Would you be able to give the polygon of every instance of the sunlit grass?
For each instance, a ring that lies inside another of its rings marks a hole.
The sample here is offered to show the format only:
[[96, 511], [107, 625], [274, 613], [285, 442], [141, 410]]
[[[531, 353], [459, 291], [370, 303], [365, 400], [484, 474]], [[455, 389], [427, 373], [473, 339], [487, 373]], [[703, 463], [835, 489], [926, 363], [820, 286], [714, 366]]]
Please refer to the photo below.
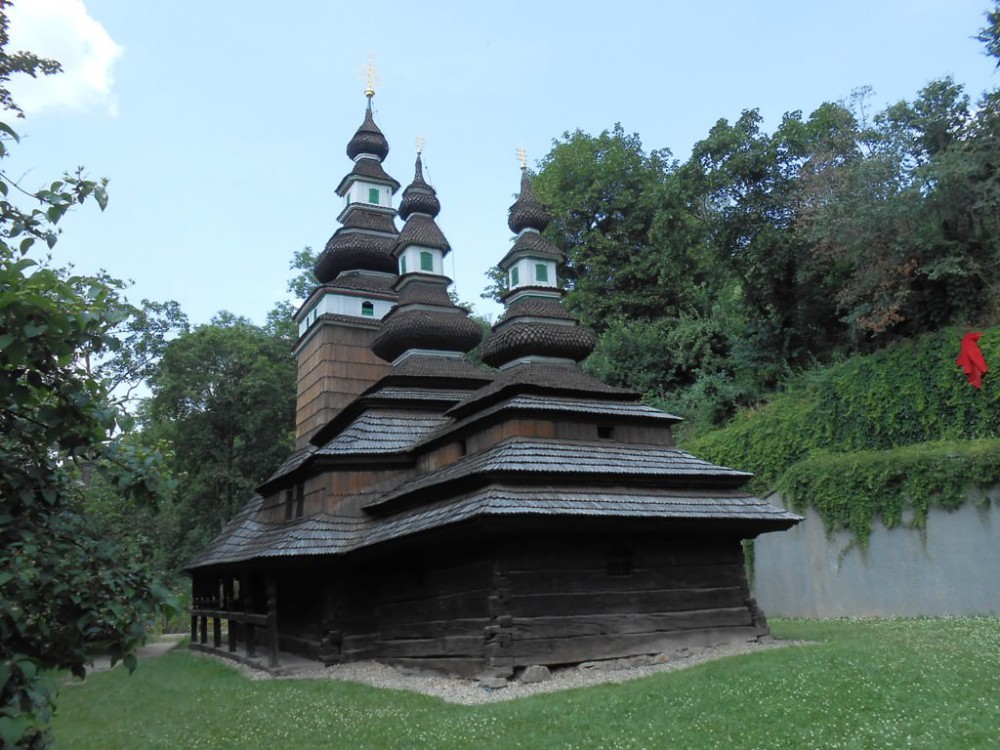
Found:
[[471, 707], [448, 704], [437, 698], [326, 680], [249, 680], [226, 666], [179, 651], [144, 662], [131, 678], [124, 670], [90, 676], [85, 684], [64, 687], [55, 726], [58, 748], [297, 748], [767, 748], [994, 748], [1000, 733], [1000, 618], [937, 618], [913, 620], [831, 621], [779, 621], [771, 623], [776, 637], [814, 641], [812, 645], [733, 657], [681, 671], [636, 680]]

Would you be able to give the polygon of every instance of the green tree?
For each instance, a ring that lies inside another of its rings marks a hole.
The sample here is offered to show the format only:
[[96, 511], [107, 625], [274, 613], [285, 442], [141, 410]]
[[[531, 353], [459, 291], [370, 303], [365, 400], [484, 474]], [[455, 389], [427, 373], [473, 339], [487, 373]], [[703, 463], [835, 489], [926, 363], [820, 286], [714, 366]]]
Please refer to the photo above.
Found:
[[178, 524], [184, 535], [173, 544], [173, 567], [179, 567], [206, 544], [253, 493], [253, 489], [277, 467], [293, 448], [296, 369], [291, 350], [297, 335], [288, 304], [275, 310], [264, 327], [227, 313], [220, 313], [208, 324], [198, 326], [170, 341], [148, 384], [152, 394], [141, 417], [150, 436], [170, 444], [169, 468], [176, 482]]
[[982, 28], [976, 38], [985, 45], [985, 54], [996, 59], [996, 65], [1000, 68], [1000, 2], [995, 1], [993, 5], [993, 9], [985, 14], [987, 22], [986, 26]]
[[[104, 650], [134, 666], [130, 652], [144, 638], [146, 621], [166, 599], [142, 565], [124, 556], [119, 548], [103, 539], [80, 512], [84, 487], [79, 481], [79, 467], [100, 465], [109, 482], [125, 493], [134, 489], [129, 478], [117, 472], [117, 462], [99, 463], [119, 423], [105, 386], [87, 371], [82, 358], [114, 344], [107, 332], [117, 320], [109, 315], [115, 290], [101, 279], [69, 276], [37, 264], [11, 247], [11, 240], [28, 238], [9, 230], [18, 212], [9, 206], [0, 213], [5, 240], [0, 247], [0, 387], [0, 644], [0, 738], [7, 747], [45, 747], [48, 740], [45, 728], [55, 698], [51, 683], [42, 676], [43, 670], [62, 668], [82, 676], [84, 664]], [[86, 195], [90, 185], [76, 185]]]
[[314, 273], [314, 269], [318, 254], [311, 247], [307, 246], [295, 253], [289, 265], [290, 270], [297, 272], [288, 282], [287, 289], [297, 300], [306, 300], [318, 284]]
[[540, 169], [532, 185], [536, 194], [554, 216], [546, 234], [567, 254], [566, 281], [569, 292], [567, 303], [587, 325], [600, 333], [619, 317], [651, 319], [676, 312], [690, 303], [688, 298], [696, 272], [686, 244], [684, 205], [665, 183], [672, 169], [669, 150], [645, 152], [637, 134], [629, 135], [618, 125], [593, 137], [580, 131], [566, 134], [540, 162]]
[[919, 335], [952, 323], [976, 320], [995, 305], [998, 262], [995, 225], [996, 196], [993, 161], [998, 155], [991, 96], [986, 97], [974, 115], [962, 88], [945, 78], [925, 86], [913, 102], [898, 102], [879, 113], [858, 139], [865, 147], [865, 156], [840, 164], [811, 180], [806, 189], [823, 198], [814, 202], [801, 218], [802, 235], [807, 238], [810, 262], [830, 275], [837, 316], [850, 326], [856, 347], [865, 350], [895, 337]]
[[858, 159], [854, 118], [840, 105], [824, 104], [805, 120], [798, 111], [786, 114], [774, 134], [763, 132], [758, 111], [746, 110], [734, 124], [722, 119], [711, 130], [708, 137], [695, 145], [691, 159], [684, 168], [697, 188], [715, 262], [740, 280], [747, 326], [742, 338], [754, 337], [771, 359], [769, 385], [774, 386], [783, 367], [809, 364], [818, 352], [835, 349], [846, 331], [839, 321], [831, 297], [830, 283], [836, 280], [823, 268], [809, 262], [809, 242], [799, 229], [804, 215], [829, 199], [817, 186], [830, 171]]
[[[86, 362], [116, 344], [109, 332], [120, 320], [120, 286], [102, 276], [70, 275], [37, 262], [30, 255], [38, 243], [53, 247], [58, 237], [57, 224], [68, 210], [92, 198], [103, 208], [107, 199], [103, 184], [84, 179], [78, 172], [32, 194], [36, 207], [23, 211], [12, 199], [21, 189], [0, 170], [0, 746], [35, 749], [49, 746], [51, 738], [46, 728], [54, 706], [55, 690], [46, 670], [67, 669], [80, 676], [94, 655], [104, 651], [134, 667], [132, 651], [145, 636], [145, 623], [167, 599], [142, 565], [122, 555], [120, 549], [100, 537], [79, 511], [84, 488], [79, 480], [82, 466], [98, 466], [121, 491], [131, 491], [135, 483], [117, 473], [117, 462], [100, 463], [115, 431], [127, 423], [113, 405], [106, 386], [89, 369]], [[7, 53], [7, 1], [0, 0], [0, 106], [20, 114], [4, 84], [12, 73], [47, 74], [58, 71], [58, 64], [24, 52]], [[18, 137], [8, 124], [1, 122], [0, 159]]]

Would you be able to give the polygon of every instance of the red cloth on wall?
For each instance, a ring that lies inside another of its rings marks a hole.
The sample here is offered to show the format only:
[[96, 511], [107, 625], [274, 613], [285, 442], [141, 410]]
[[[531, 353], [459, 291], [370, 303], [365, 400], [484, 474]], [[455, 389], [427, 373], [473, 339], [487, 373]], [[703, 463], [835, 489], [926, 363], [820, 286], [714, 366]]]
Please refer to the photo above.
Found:
[[978, 340], [982, 337], [982, 332], [970, 332], [963, 337], [959, 355], [956, 361], [968, 378], [970, 384], [977, 388], [982, 388], [982, 376], [986, 373], [988, 368], [983, 355], [978, 345]]

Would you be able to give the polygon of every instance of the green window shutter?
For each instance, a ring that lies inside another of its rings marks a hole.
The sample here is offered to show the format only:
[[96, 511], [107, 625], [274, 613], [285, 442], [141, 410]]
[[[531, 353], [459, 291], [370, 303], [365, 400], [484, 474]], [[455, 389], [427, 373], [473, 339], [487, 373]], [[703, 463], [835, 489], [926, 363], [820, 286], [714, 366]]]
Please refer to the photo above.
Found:
[[430, 252], [426, 251], [421, 251], [420, 256], [420, 262], [421, 270], [433, 272], [433, 258]]
[[539, 263], [535, 267], [535, 272], [536, 280], [540, 282], [548, 282], [547, 265]]
[[407, 273], [407, 266], [406, 259], [405, 255], [400, 257], [400, 273], [403, 274]]
[[368, 301], [364, 301], [361, 308], [362, 312], [362, 316], [367, 317], [374, 317], [374, 306], [372, 302]]
[[378, 205], [379, 203], [379, 190], [376, 188], [369, 188], [369, 202]]
[[511, 286], [517, 286], [519, 283], [519, 268], [515, 266], [510, 269], [510, 276]]

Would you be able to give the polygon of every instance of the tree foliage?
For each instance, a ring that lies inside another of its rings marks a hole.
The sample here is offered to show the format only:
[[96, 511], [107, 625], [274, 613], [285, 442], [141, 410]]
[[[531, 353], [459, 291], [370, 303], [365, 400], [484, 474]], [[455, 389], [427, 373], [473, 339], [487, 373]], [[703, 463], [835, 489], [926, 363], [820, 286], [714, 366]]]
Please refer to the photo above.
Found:
[[[949, 328], [797, 376], [767, 405], [744, 411], [722, 428], [704, 433], [686, 444], [689, 449], [716, 462], [753, 471], [760, 491], [777, 489], [801, 511], [810, 505], [818, 510], [830, 528], [849, 529], [864, 544], [876, 518], [890, 527], [900, 523], [902, 507], [914, 509], [913, 524], [921, 527], [930, 505], [953, 507], [964, 502], [971, 487], [991, 487], [999, 481], [1000, 389], [996, 380], [984, 381], [982, 390], [973, 389], [954, 361], [963, 329]], [[987, 362], [1000, 361], [1000, 326], [985, 329], [980, 341]]]
[[295, 366], [291, 351], [297, 334], [288, 307], [279, 307], [264, 327], [227, 313], [220, 313], [210, 323], [196, 327], [170, 341], [148, 382], [152, 394], [141, 414], [146, 434], [171, 446], [167, 464], [176, 484], [178, 530], [183, 529], [183, 536], [170, 545], [173, 568], [180, 567], [222, 527], [252, 494], [255, 486], [266, 478], [288, 454], [294, 444]]
[[295, 252], [289, 265], [290, 270], [297, 273], [287, 282], [287, 289], [296, 299], [304, 301], [308, 298], [318, 283], [314, 273], [314, 269], [318, 254], [311, 247], [307, 246], [300, 250]]
[[[39, 247], [52, 247], [58, 239], [58, 221], [72, 208], [92, 199], [103, 209], [107, 201], [104, 183], [87, 180], [79, 171], [29, 195], [0, 170], [0, 747], [47, 748], [51, 739], [46, 727], [54, 706], [55, 690], [47, 670], [66, 669], [79, 676], [97, 653], [106, 653], [134, 668], [133, 649], [144, 639], [148, 620], [171, 600], [140, 561], [125, 556], [119, 547], [101, 536], [81, 511], [89, 480], [98, 474], [120, 494], [144, 493], [146, 473], [125, 471], [114, 450], [116, 432], [128, 423], [115, 407], [107, 383], [89, 365], [117, 345], [111, 331], [125, 320], [127, 306], [120, 296], [121, 284], [104, 276], [71, 275], [33, 257]], [[7, 1], [0, 0], [0, 106], [20, 114], [4, 84], [12, 73], [47, 74], [58, 71], [58, 64], [25, 52], [7, 53]], [[0, 160], [18, 137], [10, 126], [1, 122]], [[35, 207], [22, 209], [15, 199], [18, 194], [29, 196]]]
[[619, 125], [594, 137], [578, 131], [564, 135], [541, 162], [533, 187], [555, 216], [546, 235], [567, 253], [567, 303], [601, 338], [586, 367], [599, 376], [643, 392], [661, 404], [707, 424], [722, 422], [742, 406], [752, 406], [801, 370], [958, 324], [986, 326], [1000, 320], [1000, 209], [997, 172], [1000, 159], [1000, 94], [992, 91], [974, 105], [959, 84], [946, 77], [928, 84], [910, 101], [900, 101], [873, 113], [868, 89], [859, 89], [845, 102], [825, 102], [807, 117], [793, 110], [769, 133], [758, 110], [745, 110], [735, 121], [720, 118], [684, 163], [672, 162], [667, 150], [644, 151], [638, 135], [627, 136]]

